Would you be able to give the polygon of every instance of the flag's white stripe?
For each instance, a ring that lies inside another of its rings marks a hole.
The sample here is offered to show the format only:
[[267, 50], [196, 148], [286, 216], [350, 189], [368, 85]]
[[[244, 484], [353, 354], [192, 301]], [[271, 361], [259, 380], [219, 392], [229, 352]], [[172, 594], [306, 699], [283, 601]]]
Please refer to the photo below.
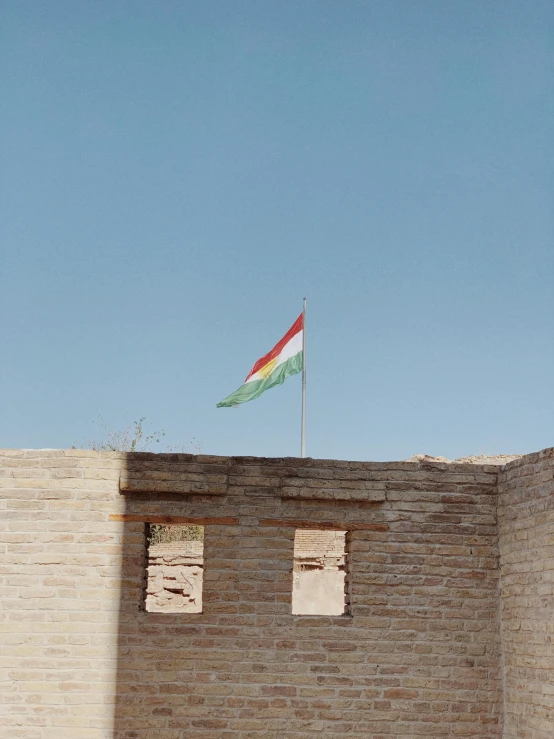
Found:
[[[291, 338], [289, 342], [284, 346], [281, 352], [278, 356], [275, 364], [272, 369], [273, 371], [281, 364], [297, 354], [302, 350], [302, 342], [303, 330], [301, 330]], [[262, 368], [248, 379], [247, 382], [257, 381], [264, 377]]]

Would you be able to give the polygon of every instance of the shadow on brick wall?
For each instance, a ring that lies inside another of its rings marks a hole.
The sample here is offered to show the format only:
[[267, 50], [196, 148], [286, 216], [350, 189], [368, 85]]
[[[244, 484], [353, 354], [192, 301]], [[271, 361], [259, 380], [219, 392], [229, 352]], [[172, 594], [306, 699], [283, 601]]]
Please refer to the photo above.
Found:
[[[199, 732], [191, 731], [190, 712], [194, 715], [204, 700], [192, 694], [195, 671], [194, 659], [182, 657], [183, 646], [190, 647], [192, 642], [199, 637], [202, 614], [147, 613], [144, 608], [147, 564], [146, 523], [126, 521], [123, 525], [121, 592], [119, 612], [114, 739], [180, 739], [185, 736], [207, 739], [214, 739], [220, 735], [212, 730]], [[135, 494], [126, 497], [125, 514], [130, 515], [158, 514], [162, 511], [178, 514], [184, 505], [182, 497], [168, 495]], [[203, 646], [198, 644], [200, 654]]]
[[[214, 501], [214, 495], [135, 492], [125, 495], [125, 514], [146, 517], [154, 515], [204, 517], [217, 517], [204, 529], [204, 568], [203, 613], [154, 613], [143, 610], [147, 553], [144, 521], [126, 521], [123, 525], [121, 588], [118, 639], [114, 739], [222, 739], [233, 736], [248, 736], [249, 716], [253, 720], [252, 729], [258, 735], [263, 728], [269, 711], [284, 714], [279, 725], [286, 726], [285, 714], [290, 715], [290, 696], [298, 690], [290, 686], [265, 686], [264, 671], [268, 669], [257, 649], [279, 650], [276, 659], [285, 663], [288, 658], [285, 650], [293, 645], [284, 641], [290, 629], [294, 529], [250, 529], [246, 546], [239, 526], [233, 524], [229, 513], [237, 513], [224, 494]], [[174, 475], [199, 465], [191, 455], [162, 455], [128, 454], [127, 475], [155, 477], [165, 466]], [[270, 639], [264, 636], [265, 627], [275, 629]], [[263, 734], [275, 738], [284, 733], [277, 731]], [[239, 720], [230, 731], [230, 719]], [[216, 460], [209, 465], [209, 470], [218, 465]]]
[[[140, 518], [164, 515], [209, 520], [205, 527], [203, 614], [147, 613], [143, 609], [146, 560], [145, 522], [128, 520], [124, 523], [119, 621], [114, 739], [307, 739], [347, 735], [353, 739], [419, 736], [450, 737], [458, 734], [479, 739], [500, 739], [499, 638], [497, 584], [496, 469], [470, 467], [427, 468], [416, 463], [356, 463], [310, 460], [198, 457], [187, 455], [128, 454], [126, 475], [135, 481], [125, 496], [125, 514]], [[348, 531], [348, 587], [351, 616], [299, 616], [291, 614], [295, 527], [299, 522], [308, 529], [312, 523], [342, 521]]]

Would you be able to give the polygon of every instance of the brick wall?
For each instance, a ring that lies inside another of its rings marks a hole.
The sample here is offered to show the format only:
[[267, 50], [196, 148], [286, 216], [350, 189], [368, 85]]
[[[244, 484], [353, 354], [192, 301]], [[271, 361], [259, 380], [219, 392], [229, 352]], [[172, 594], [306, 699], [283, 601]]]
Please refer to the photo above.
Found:
[[193, 613], [202, 611], [203, 555], [203, 541], [175, 541], [161, 544], [150, 544], [147, 553], [145, 595], [145, 610], [153, 612], [172, 612]]
[[[345, 600], [344, 586], [345, 574], [345, 532], [320, 530], [298, 530], [295, 537], [294, 550], [293, 613], [343, 613]], [[189, 613], [202, 612], [203, 566], [203, 541], [173, 541], [159, 544], [149, 544], [147, 554], [145, 596], [145, 607], [147, 611], [169, 613], [174, 612]], [[298, 601], [299, 594], [303, 598]]]
[[[125, 584], [121, 582], [122, 525], [108, 522], [109, 513], [125, 510], [125, 504], [118, 494], [118, 482], [125, 456], [82, 451], [39, 451], [3, 450], [0, 457], [0, 737], [8, 739], [105, 739], [113, 736], [113, 707], [117, 678], [120, 593]], [[129, 531], [128, 536], [142, 542], [142, 533]]]
[[341, 615], [349, 612], [349, 597], [346, 587], [346, 554], [345, 549], [346, 531], [298, 529], [295, 534], [292, 593], [292, 613], [300, 615]]
[[554, 449], [548, 449], [507, 465], [499, 477], [499, 540], [501, 571], [502, 620], [502, 635], [505, 676], [505, 739], [552, 739], [554, 735]]
[[308, 558], [312, 557], [333, 558], [337, 559], [343, 557], [345, 546], [345, 532], [336, 531], [314, 530], [298, 530], [296, 534], [294, 551], [297, 558]]
[[[0, 664], [1, 722], [10, 736], [31, 739], [237, 739], [304, 739], [348, 734], [353, 739], [389, 739], [393, 737], [500, 737], [501, 693], [499, 646], [497, 533], [496, 516], [498, 467], [466, 464], [360, 463], [318, 460], [234, 458], [200, 456], [98, 453], [73, 451], [4, 451], [0, 467], [0, 628], [5, 642]], [[205, 524], [203, 613], [146, 613], [143, 607], [146, 559], [144, 519], [169, 516]], [[295, 528], [325, 527], [347, 530], [349, 616], [292, 616], [291, 604]]]

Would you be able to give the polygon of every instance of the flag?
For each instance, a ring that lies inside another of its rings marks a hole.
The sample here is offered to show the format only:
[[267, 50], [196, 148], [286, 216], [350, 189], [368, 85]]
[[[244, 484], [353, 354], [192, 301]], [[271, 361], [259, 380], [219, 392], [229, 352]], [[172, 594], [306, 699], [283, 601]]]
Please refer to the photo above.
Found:
[[217, 404], [217, 407], [231, 407], [257, 398], [266, 390], [282, 383], [289, 377], [303, 370], [303, 314], [301, 314], [279, 342], [264, 356], [257, 360], [242, 386], [233, 393]]

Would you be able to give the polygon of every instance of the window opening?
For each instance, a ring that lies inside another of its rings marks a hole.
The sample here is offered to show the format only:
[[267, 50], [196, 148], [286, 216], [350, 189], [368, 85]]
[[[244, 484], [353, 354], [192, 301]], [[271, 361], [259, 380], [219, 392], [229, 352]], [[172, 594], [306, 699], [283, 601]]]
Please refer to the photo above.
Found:
[[346, 576], [346, 532], [341, 531], [297, 529], [295, 534], [293, 578], [292, 613], [298, 615], [342, 615], [347, 611], [345, 594]]
[[203, 551], [204, 527], [195, 525], [182, 525], [148, 524], [147, 529], [147, 558], [145, 600], [145, 610], [149, 612], [174, 613], [200, 613], [202, 609], [202, 593], [204, 560]]

